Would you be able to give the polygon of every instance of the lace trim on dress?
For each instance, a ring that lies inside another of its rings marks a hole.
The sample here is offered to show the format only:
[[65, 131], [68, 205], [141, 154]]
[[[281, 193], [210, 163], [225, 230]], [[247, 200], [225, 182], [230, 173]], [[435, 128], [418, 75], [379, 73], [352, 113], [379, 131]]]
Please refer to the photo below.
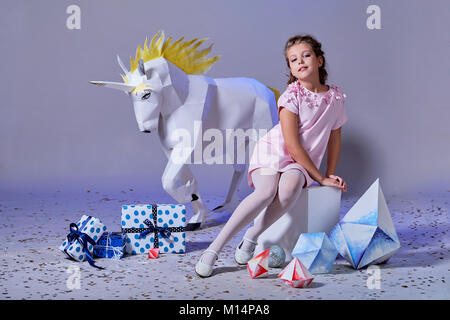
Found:
[[293, 97], [297, 97], [297, 100], [303, 105], [305, 105], [311, 108], [318, 107], [324, 102], [327, 104], [331, 103], [333, 96], [337, 100], [343, 99], [345, 102], [346, 95], [340, 88], [334, 85], [329, 86], [329, 90], [325, 93], [314, 93], [310, 91], [305, 88], [297, 81], [289, 84], [287, 89], [291, 96], [288, 98], [288, 102], [292, 102]]

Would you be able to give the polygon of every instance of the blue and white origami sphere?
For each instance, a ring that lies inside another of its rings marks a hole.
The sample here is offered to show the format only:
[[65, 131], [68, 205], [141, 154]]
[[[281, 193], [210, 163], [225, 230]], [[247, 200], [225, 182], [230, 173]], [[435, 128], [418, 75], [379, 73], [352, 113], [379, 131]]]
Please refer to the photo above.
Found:
[[365, 267], [372, 264], [377, 264], [385, 262], [400, 248], [400, 243], [394, 227], [392, 219], [379, 183], [378, 178], [333, 229], [330, 234], [330, 239], [343, 257], [350, 262], [353, 268], [358, 269]]
[[292, 256], [298, 258], [307, 269], [313, 274], [324, 273], [328, 273], [332, 267], [337, 256], [338, 252], [328, 237], [323, 231], [319, 233], [305, 233], [301, 234], [292, 252]]

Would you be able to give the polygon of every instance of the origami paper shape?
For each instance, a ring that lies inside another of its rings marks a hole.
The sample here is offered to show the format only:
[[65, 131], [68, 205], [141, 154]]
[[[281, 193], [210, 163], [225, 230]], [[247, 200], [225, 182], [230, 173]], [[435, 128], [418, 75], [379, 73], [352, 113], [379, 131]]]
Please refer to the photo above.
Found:
[[[278, 120], [276, 100], [279, 93], [254, 79], [246, 78], [210, 78], [202, 75], [219, 57], [207, 57], [212, 47], [201, 50], [197, 49], [206, 39], [183, 41], [184, 37], [173, 42], [171, 37], [164, 39], [164, 33], [158, 32], [147, 47], [147, 39], [143, 47], [139, 46], [135, 57], [131, 59], [131, 70], [127, 70], [118, 56], [118, 62], [124, 73], [122, 82], [89, 81], [93, 84], [123, 91], [131, 98], [139, 130], [143, 132], [157, 132], [164, 152], [169, 159], [162, 177], [162, 186], [178, 203], [191, 203], [194, 214], [186, 227], [186, 231], [195, 230], [203, 222], [210, 210], [204, 204], [199, 194], [198, 184], [189, 166], [193, 159], [194, 164], [204, 163], [233, 164], [234, 171], [225, 202], [213, 210], [220, 211], [227, 210], [232, 212], [239, 203], [235, 188], [246, 174], [245, 161], [236, 163], [234, 158], [238, 150], [245, 157], [245, 148], [249, 147], [248, 139], [234, 139], [241, 132], [250, 129], [252, 134], [245, 134], [253, 143], [259, 138], [252, 133], [261, 129], [270, 130]], [[221, 133], [222, 139], [216, 139], [209, 145], [211, 152], [197, 152], [203, 149], [203, 142], [213, 140], [203, 136], [203, 129]], [[227, 134], [228, 130], [236, 130], [236, 134]], [[223, 148], [224, 141], [227, 147]]]
[[319, 233], [305, 233], [301, 234], [295, 247], [292, 252], [292, 256], [298, 258], [307, 269], [313, 274], [324, 273], [328, 273], [330, 270], [338, 254], [338, 252], [328, 237], [323, 231]]
[[247, 268], [249, 272], [251, 277], [254, 278], [266, 276], [268, 271], [268, 260], [270, 252], [270, 249], [268, 249], [263, 252], [250, 260], [247, 264]]
[[150, 259], [157, 259], [159, 254], [159, 248], [153, 248], [149, 250], [148, 257]]
[[[340, 217], [340, 210], [341, 192], [338, 188], [325, 186], [310, 186], [302, 191], [297, 199], [291, 209], [284, 214], [274, 223], [263, 232], [257, 239], [258, 244], [255, 250], [258, 253], [273, 245], [277, 245], [285, 249], [286, 258], [285, 262], [290, 262], [293, 258], [291, 253], [297, 242], [301, 233], [309, 233], [324, 232], [328, 234], [339, 221]], [[255, 223], [265, 215], [266, 209], [263, 209], [255, 219]]]
[[352, 267], [358, 269], [365, 267], [372, 264], [377, 264], [385, 262], [400, 248], [400, 242], [398, 237], [383, 193], [380, 186], [379, 179], [377, 179], [354, 205], [337, 225], [333, 229], [330, 234], [330, 239], [337, 249], [341, 256], [351, 263]]
[[185, 235], [186, 213], [185, 206], [181, 204], [137, 204], [135, 205], [124, 205], [122, 208], [122, 232], [126, 233], [125, 250], [126, 254], [145, 254], [150, 248], [159, 248], [161, 253], [185, 253]]
[[292, 287], [299, 288], [297, 287], [304, 288], [310, 285], [314, 278], [309, 272], [308, 270], [301, 262], [298, 258], [294, 258], [282, 271], [278, 276], [279, 278]]

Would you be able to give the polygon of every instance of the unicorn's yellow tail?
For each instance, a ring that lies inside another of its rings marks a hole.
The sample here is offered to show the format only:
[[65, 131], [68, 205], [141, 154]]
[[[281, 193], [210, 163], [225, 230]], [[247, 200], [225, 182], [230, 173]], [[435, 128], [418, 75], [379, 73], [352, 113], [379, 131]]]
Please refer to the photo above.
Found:
[[277, 103], [280, 96], [280, 92], [276, 89], [269, 86], [267, 86], [270, 90], [274, 92], [275, 98], [275, 102]]

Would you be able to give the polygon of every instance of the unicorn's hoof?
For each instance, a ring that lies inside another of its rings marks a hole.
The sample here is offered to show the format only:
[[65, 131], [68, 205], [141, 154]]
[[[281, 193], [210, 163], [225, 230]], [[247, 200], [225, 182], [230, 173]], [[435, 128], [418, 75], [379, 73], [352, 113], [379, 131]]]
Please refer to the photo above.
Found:
[[188, 223], [185, 228], [185, 231], [194, 231], [200, 228], [201, 224], [202, 223]]

